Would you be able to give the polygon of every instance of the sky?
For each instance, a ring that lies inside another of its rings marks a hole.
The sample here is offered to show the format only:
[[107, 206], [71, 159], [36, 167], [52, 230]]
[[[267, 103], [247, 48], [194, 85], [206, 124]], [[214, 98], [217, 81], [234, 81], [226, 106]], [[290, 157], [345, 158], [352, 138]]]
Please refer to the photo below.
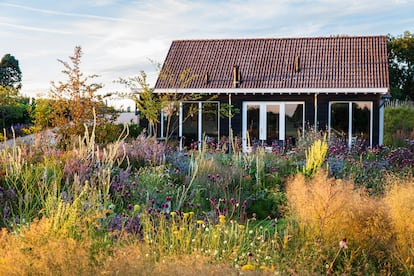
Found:
[[65, 80], [65, 75], [61, 72], [64, 68], [58, 60], [68, 61], [76, 46], [81, 46], [83, 53], [81, 61], [81, 71], [87, 75], [96, 74], [101, 76], [93, 80], [104, 85], [100, 93], [126, 90], [125, 88], [113, 82], [121, 77], [126, 78], [136, 75], [142, 70], [146, 71], [150, 85], [155, 84], [157, 73], [155, 63], [163, 63], [172, 40], [193, 39], [249, 38], [316, 37], [343, 35], [357, 36], [372, 35], [401, 35], [406, 31], [414, 32], [414, 0], [227, 0], [154, 0], [73, 0], [69, 1], [55, 0], [0, 0], [0, 58], [8, 53], [12, 55], [18, 60], [22, 74], [22, 94], [32, 97], [46, 97], [51, 88], [51, 81]]

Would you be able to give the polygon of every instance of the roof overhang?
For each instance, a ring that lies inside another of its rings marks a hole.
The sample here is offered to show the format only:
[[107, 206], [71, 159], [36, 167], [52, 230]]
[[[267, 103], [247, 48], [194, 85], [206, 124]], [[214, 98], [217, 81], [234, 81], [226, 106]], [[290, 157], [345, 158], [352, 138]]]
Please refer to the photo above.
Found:
[[190, 94], [386, 94], [390, 91], [388, 88], [216, 88], [214, 89], [210, 88], [206, 89], [202, 88], [182, 88], [178, 89], [155, 89], [154, 92], [157, 93], [165, 93], [167, 94], [171, 93]]

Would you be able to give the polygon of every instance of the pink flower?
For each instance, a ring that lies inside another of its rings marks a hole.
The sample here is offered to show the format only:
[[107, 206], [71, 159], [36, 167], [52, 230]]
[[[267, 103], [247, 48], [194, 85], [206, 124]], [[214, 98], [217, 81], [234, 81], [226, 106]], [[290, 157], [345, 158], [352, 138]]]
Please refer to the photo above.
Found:
[[347, 240], [348, 239], [344, 238], [339, 242], [340, 249], [347, 249], [348, 247], [346, 242]]

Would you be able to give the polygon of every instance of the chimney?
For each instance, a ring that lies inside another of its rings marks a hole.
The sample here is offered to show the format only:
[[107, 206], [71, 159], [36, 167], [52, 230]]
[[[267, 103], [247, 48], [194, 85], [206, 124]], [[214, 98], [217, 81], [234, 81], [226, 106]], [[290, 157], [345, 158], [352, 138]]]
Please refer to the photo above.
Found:
[[240, 84], [241, 74], [239, 70], [239, 67], [236, 65], [234, 65], [233, 68], [233, 86], [234, 88], [238, 88]]
[[300, 72], [300, 63], [299, 56], [296, 56], [295, 59], [295, 72]]

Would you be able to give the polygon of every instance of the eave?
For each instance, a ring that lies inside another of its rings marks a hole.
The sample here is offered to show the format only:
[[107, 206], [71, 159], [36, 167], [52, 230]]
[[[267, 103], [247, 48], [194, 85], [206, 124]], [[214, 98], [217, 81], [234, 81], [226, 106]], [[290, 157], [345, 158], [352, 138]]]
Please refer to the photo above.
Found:
[[219, 88], [215, 89], [209, 88], [198, 88], [200, 89], [193, 88], [185, 88], [173, 89], [157, 88], [153, 91], [156, 93], [167, 94], [173, 93], [186, 94], [254, 94], [289, 94], [355, 94], [385, 94], [389, 93], [389, 89], [384, 87], [385, 88], [267, 88], [269, 89], [261, 88]]

